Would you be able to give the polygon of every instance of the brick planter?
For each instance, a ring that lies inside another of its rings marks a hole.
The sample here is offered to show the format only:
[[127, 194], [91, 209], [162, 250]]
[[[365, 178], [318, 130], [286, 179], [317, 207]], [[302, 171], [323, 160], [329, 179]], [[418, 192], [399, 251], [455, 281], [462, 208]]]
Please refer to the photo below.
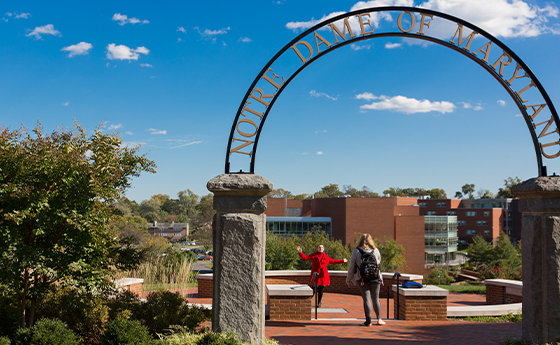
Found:
[[121, 278], [123, 279], [118, 279], [114, 281], [116, 289], [122, 289], [127, 290], [132, 292], [138, 296], [141, 296], [142, 292], [142, 285], [144, 280], [143, 279], [135, 278]]
[[[395, 318], [399, 312], [399, 319], [410, 321], [410, 320], [421, 321], [447, 321], [447, 301], [448, 291], [432, 285], [429, 285], [421, 289], [408, 288], [410, 289], [398, 288], [399, 298], [398, 304], [394, 303], [394, 312]], [[397, 287], [393, 285], [393, 292], [397, 294]]]
[[312, 298], [313, 294], [312, 289], [305, 285], [267, 285], [267, 299], [269, 311], [269, 320], [311, 320], [311, 316]]
[[522, 303], [522, 289], [523, 285], [522, 281], [518, 281], [502, 279], [485, 279], [486, 291], [486, 304], [489, 305], [505, 304], [516, 303]]

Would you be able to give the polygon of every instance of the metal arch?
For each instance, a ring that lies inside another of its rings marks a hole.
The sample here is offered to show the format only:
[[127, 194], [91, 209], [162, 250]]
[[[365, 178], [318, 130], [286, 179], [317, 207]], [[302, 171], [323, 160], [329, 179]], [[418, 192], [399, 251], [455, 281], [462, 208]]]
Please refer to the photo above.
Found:
[[[431, 10], [411, 7], [387, 6], [386, 7], [368, 8], [342, 14], [320, 23], [305, 31], [299, 35], [282, 48], [263, 68], [254, 80], [245, 95], [238, 110], [231, 130], [226, 154], [225, 173], [229, 173], [230, 167], [229, 159], [231, 147], [237, 123], [251, 92], [270, 66], [288, 49], [303, 38], [317, 30], [329, 24], [348, 17], [365, 13], [389, 11], [403, 11], [428, 14], [455, 22], [475, 31], [497, 45], [512, 58], [512, 60], [519, 64], [524, 71], [530, 78], [543, 97], [550, 110], [557, 128], [560, 128], [560, 119], [547, 93], [540, 82], [526, 64], [515, 53], [499, 40], [484, 30], [459, 18], [443, 13]], [[287, 79], [277, 91], [266, 110], [259, 125], [253, 146], [250, 165], [250, 173], [254, 173], [255, 155], [261, 131], [270, 110], [285, 87], [305, 68], [320, 57], [339, 48], [358, 41], [380, 37], [410, 37], [429, 41], [443, 45], [461, 53], [479, 64], [494, 76], [512, 97], [521, 111], [530, 131], [536, 151], [539, 176], [547, 176], [546, 167], [542, 165], [542, 156], [539, 149], [538, 141], [525, 107], [517, 95], [509, 85], [491, 66], [484, 62], [469, 51], [458, 46], [434, 37], [415, 34], [393, 32], [367, 35], [349, 39], [335, 44], [331, 48], [319, 53], [307, 61]]]

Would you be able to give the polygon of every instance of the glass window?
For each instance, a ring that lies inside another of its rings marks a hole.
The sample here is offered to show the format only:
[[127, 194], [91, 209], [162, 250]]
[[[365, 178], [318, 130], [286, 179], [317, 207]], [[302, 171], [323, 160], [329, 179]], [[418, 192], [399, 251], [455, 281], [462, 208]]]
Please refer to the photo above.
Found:
[[490, 215], [490, 212], [489, 211], [485, 211], [484, 214], [485, 218], [486, 217]]
[[487, 225], [487, 221], [476, 221], [476, 225], [479, 226], [485, 226]]
[[427, 207], [427, 203], [425, 202], [420, 202], [419, 205], [421, 207]]
[[477, 230], [466, 230], [466, 235], [477, 235]]
[[456, 211], [448, 211], [447, 210], [446, 215], [456, 215]]
[[446, 202], [439, 202], [441, 203], [436, 203], [436, 207], [445, 207], [447, 206]]
[[473, 217], [476, 216], [476, 211], [467, 211], [465, 214], [465, 216], [469, 217]]
[[489, 236], [490, 234], [490, 230], [484, 230], [484, 236]]
[[430, 215], [437, 215], [437, 212], [435, 211], [429, 211], [425, 214]]
[[466, 221], [464, 220], [459, 220], [458, 222], [457, 220], [457, 225], [462, 226], [466, 226]]

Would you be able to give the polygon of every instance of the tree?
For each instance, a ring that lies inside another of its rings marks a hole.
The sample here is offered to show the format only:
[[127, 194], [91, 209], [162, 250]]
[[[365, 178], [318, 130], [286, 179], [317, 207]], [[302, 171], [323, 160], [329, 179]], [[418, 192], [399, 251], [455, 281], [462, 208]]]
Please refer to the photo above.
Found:
[[294, 243], [294, 239], [290, 237], [283, 237], [275, 235], [271, 232], [267, 232], [266, 237], [266, 241], [265, 260], [266, 270], [294, 270], [297, 263], [298, 263], [299, 257], [295, 248], [298, 246]]
[[435, 188], [434, 189], [428, 190], [427, 191], [427, 192], [431, 199], [447, 199], [447, 195], [445, 191], [446, 190]]
[[486, 189], [479, 189], [477, 192], [477, 198], [482, 199], [491, 199], [494, 197], [493, 193]]
[[477, 266], [481, 264], [487, 264], [492, 261], [493, 251], [492, 244], [488, 243], [482, 236], [478, 235], [473, 238], [473, 243], [470, 244], [467, 250], [468, 256], [469, 261]]
[[468, 195], [468, 199], [473, 199], [473, 194], [475, 190], [475, 185], [473, 184], [466, 184], [462, 186], [462, 193], [466, 198]]
[[513, 198], [515, 197], [511, 190], [512, 187], [522, 182], [522, 180], [516, 176], [515, 178], [509, 177], [508, 178], [504, 180], [504, 188], [499, 188], [499, 190], [497, 194], [496, 193], [496, 198]]
[[290, 191], [280, 188], [278, 189], [273, 189], [268, 195], [268, 197], [273, 198], [281, 198], [292, 199], [293, 197], [292, 193]]
[[460, 191], [456, 191], [454, 198], [459, 199], [460, 199], [464, 196], [463, 195]]
[[199, 196], [193, 192], [189, 189], [178, 192], [177, 194], [181, 205], [181, 214], [186, 214], [188, 218], [196, 213], [195, 209], [198, 204], [199, 200]]
[[155, 162], [137, 154], [139, 147], [126, 147], [114, 133], [104, 135], [99, 127], [89, 138], [77, 122], [72, 129], [58, 128], [49, 135], [45, 135], [39, 122], [31, 134], [23, 126], [18, 130], [12, 131], [5, 127], [0, 128], [0, 203], [2, 210], [0, 221], [0, 284], [7, 286], [17, 297], [20, 327], [33, 326], [36, 303], [49, 288], [55, 284], [71, 286], [89, 291], [107, 284], [106, 277], [111, 274], [114, 267], [122, 267], [120, 246], [112, 223], [116, 210], [115, 205], [130, 185], [131, 179], [143, 172], [155, 172]]
[[321, 191], [315, 193], [314, 196], [316, 198], [334, 198], [339, 196], [343, 194], [342, 193], [339, 189], [338, 184], [330, 184], [321, 188]]
[[518, 252], [513, 245], [509, 237], [506, 233], [502, 231], [499, 237], [496, 245], [493, 249], [493, 260], [493, 264], [500, 266], [508, 266], [514, 269], [521, 267], [521, 259]]
[[313, 198], [313, 194], [307, 194], [303, 193], [305, 194], [299, 194], [294, 196], [293, 199], [296, 200], [304, 200], [311, 199]]
[[384, 235], [383, 241], [383, 245], [380, 240], [376, 238], [373, 239], [375, 244], [379, 251], [381, 255], [382, 260], [380, 265], [383, 271], [388, 272], [396, 272], [402, 268], [406, 266], [406, 259], [404, 255], [403, 256], [405, 250], [403, 246], [399, 244], [393, 239], [387, 239]]

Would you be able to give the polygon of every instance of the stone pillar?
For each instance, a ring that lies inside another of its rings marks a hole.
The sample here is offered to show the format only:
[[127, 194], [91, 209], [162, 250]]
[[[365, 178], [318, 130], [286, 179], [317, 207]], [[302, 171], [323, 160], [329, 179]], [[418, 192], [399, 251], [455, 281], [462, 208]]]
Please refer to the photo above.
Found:
[[516, 186], [512, 190], [514, 195], [520, 197], [519, 208], [522, 213], [522, 229], [521, 233], [523, 266], [522, 271], [523, 276], [522, 307], [523, 318], [522, 325], [522, 338], [527, 343], [553, 343], [560, 342], [560, 176], [550, 176], [530, 179]]
[[264, 213], [267, 203], [266, 195], [272, 190], [273, 186], [271, 182], [261, 176], [253, 174], [240, 173], [238, 174], [222, 174], [209, 181], [207, 187], [214, 195], [214, 208], [217, 212], [213, 220], [213, 249], [214, 253], [213, 270], [213, 296], [212, 327], [213, 331], [235, 331], [243, 340], [258, 344], [263, 343], [265, 338], [265, 231], [266, 217]]

